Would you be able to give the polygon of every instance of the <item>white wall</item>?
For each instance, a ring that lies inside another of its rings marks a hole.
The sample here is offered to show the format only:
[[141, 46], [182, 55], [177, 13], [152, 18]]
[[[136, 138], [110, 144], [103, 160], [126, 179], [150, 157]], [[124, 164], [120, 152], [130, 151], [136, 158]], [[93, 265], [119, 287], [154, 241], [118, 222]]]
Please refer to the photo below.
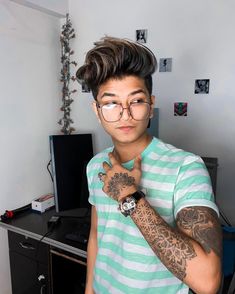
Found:
[[[60, 67], [60, 45], [59, 41], [60, 29], [60, 21], [56, 18], [6, 0], [0, 0], [0, 87], [1, 91], [0, 98], [0, 132], [1, 136], [0, 151], [0, 177], [1, 181], [0, 190], [0, 211], [1, 215], [6, 209], [14, 209], [27, 204], [40, 195], [52, 191], [52, 186], [46, 167], [49, 160], [49, 149], [48, 138], [49, 134], [57, 133], [59, 129], [57, 122], [60, 114], [59, 110], [61, 98], [59, 78]], [[0, 294], [11, 294], [9, 266], [6, 232], [0, 228]]]
[[[235, 9], [235, 2], [231, 0], [226, 1], [218, 0], [180, 0], [176, 1], [164, 0], [122, 0], [118, 1], [102, 0], [98, 1], [92, 0], [69, 0], [69, 11], [77, 33], [75, 44], [76, 57], [80, 65], [83, 63], [85, 52], [92, 46], [93, 42], [106, 35], [135, 39], [135, 29], [148, 29], [148, 41], [147, 46], [155, 52], [158, 58], [163, 57], [173, 57], [173, 73], [156, 73], [154, 77], [154, 93], [157, 97], [157, 105], [160, 109], [160, 124], [159, 128], [160, 138], [177, 146], [204, 156], [218, 157], [219, 163], [217, 193], [218, 203], [230, 220], [235, 224], [235, 218], [233, 212], [235, 204], [235, 187], [234, 183], [235, 175], [235, 117], [234, 113], [235, 107], [235, 90], [234, 86], [235, 68], [235, 62], [233, 56], [235, 49], [234, 29], [235, 25], [234, 13]], [[92, 114], [88, 121], [89, 112], [88, 107], [92, 100], [89, 94], [80, 93], [74, 107], [76, 114], [74, 114], [76, 123], [81, 129], [94, 129], [96, 135], [96, 147], [101, 150], [109, 141], [102, 131], [98, 132], [99, 126]], [[206, 95], [194, 95], [194, 79], [201, 79], [210, 78], [210, 93]], [[188, 117], [173, 117], [173, 102], [188, 102]]]
[[33, 8], [51, 15], [58, 17], [65, 17], [65, 16], [68, 11], [68, 0], [9, 0], [16, 3], [29, 7]]

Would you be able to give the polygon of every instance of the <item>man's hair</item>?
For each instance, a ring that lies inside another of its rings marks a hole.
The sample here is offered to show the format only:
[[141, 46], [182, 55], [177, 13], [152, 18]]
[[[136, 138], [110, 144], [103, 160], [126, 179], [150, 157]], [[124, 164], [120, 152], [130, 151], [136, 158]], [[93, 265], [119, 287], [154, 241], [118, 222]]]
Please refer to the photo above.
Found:
[[116, 79], [120, 79], [126, 76], [136, 76], [143, 79], [150, 96], [152, 93], [152, 75], [155, 71], [157, 67], [157, 63], [156, 58], [152, 51], [140, 43], [136, 43], [128, 40], [111, 37], [104, 37], [99, 41], [94, 43], [95, 47], [87, 52], [84, 65], [79, 68], [76, 73], [77, 80], [81, 83], [85, 83], [90, 88], [95, 99], [97, 99], [98, 90], [101, 85], [111, 78]]

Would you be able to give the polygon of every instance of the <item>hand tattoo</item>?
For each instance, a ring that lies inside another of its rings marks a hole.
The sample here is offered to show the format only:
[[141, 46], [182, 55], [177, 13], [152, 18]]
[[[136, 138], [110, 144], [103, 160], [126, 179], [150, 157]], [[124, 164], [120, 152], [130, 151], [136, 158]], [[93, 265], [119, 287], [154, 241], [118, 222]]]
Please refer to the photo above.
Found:
[[107, 190], [107, 194], [112, 198], [115, 200], [119, 200], [118, 199], [122, 190], [126, 188], [127, 186], [131, 186], [135, 184], [135, 178], [131, 176], [128, 175], [128, 173], [124, 173], [120, 172], [121, 173], [115, 173], [113, 177], [112, 176], [108, 184]]
[[218, 218], [215, 212], [211, 208], [203, 207], [189, 207], [181, 210], [178, 214], [177, 218], [177, 222], [178, 226], [185, 230], [190, 230], [192, 238], [196, 240], [203, 248], [207, 253], [210, 253], [212, 249], [220, 257], [222, 252], [221, 231], [221, 227], [218, 221]]

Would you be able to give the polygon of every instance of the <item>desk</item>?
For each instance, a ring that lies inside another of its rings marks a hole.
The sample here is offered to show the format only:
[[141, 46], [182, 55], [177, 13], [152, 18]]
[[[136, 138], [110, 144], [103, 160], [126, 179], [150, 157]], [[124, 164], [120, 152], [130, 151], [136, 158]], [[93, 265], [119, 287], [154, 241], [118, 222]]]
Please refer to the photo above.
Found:
[[[70, 293], [84, 293], [84, 289], [86, 268], [86, 244], [79, 243], [74, 241], [67, 240], [65, 237], [66, 233], [72, 232], [78, 230], [81, 224], [87, 224], [87, 233], [89, 232], [90, 216], [84, 214], [84, 208], [82, 214], [80, 210], [74, 210], [72, 215], [62, 215], [60, 223], [56, 227], [51, 234], [45, 236], [48, 230], [47, 221], [57, 212], [53, 209], [41, 214], [31, 211], [24, 212], [13, 219], [5, 222], [0, 222], [0, 226], [8, 230], [9, 248], [11, 271], [11, 275], [13, 294], [24, 294], [28, 293], [32, 294], [47, 293], [51, 294]], [[78, 280], [81, 275], [79, 283], [83, 285], [78, 290], [78, 285], [71, 278]], [[66, 273], [63, 271], [69, 271], [70, 276], [67, 283], [65, 277]], [[79, 218], [74, 216], [82, 216]], [[23, 245], [27, 243], [27, 246]]]

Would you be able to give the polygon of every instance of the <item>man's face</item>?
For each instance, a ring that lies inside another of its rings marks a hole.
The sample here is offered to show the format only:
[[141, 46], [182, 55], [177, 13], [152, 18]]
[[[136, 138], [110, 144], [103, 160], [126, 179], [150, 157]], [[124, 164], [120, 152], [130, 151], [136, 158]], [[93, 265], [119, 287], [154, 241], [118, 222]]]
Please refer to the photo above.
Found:
[[[133, 76], [127, 76], [120, 79], [110, 79], [102, 85], [100, 86], [97, 98], [98, 108], [94, 101], [93, 107], [99, 120], [107, 133], [111, 136], [114, 144], [119, 143], [127, 144], [132, 143], [146, 137], [146, 130], [150, 117], [152, 116], [154, 104], [154, 96], [149, 97], [149, 94], [147, 90], [143, 79]], [[132, 117], [131, 115], [129, 109], [125, 109], [131, 105]], [[114, 110], [118, 108], [118, 111]], [[118, 114], [122, 113], [122, 115]]]

